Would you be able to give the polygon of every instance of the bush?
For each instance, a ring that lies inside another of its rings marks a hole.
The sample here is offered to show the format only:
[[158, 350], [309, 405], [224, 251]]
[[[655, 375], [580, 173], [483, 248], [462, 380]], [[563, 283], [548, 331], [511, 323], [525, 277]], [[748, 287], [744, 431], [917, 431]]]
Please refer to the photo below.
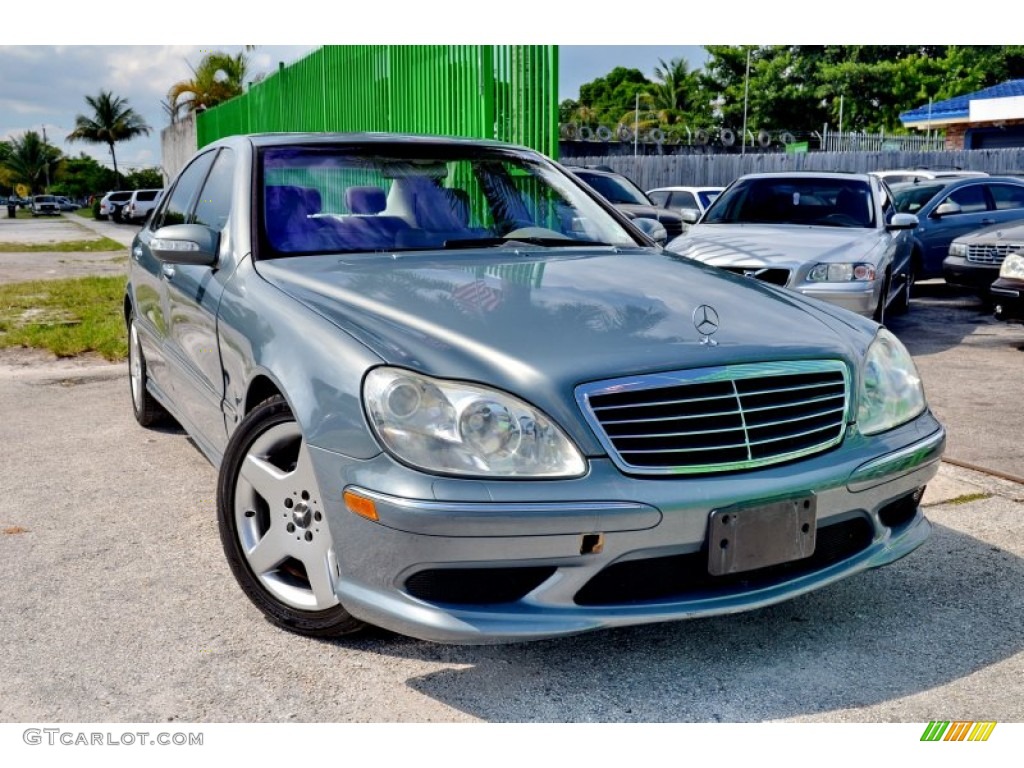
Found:
[[100, 201], [97, 197], [94, 201], [92, 205], [92, 213], [94, 219], [99, 220], [100, 216]]

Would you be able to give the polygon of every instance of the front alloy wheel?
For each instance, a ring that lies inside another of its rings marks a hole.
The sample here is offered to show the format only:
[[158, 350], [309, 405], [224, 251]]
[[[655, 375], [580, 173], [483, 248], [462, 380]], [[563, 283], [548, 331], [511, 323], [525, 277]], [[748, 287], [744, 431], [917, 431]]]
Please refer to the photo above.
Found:
[[218, 482], [218, 518], [222, 542], [231, 570], [247, 596], [272, 622], [288, 630], [313, 637], [333, 637], [356, 631], [364, 625], [342, 608], [334, 592], [335, 572], [331, 539], [308, 448], [285, 400], [275, 396], [256, 407], [242, 422], [228, 446]]

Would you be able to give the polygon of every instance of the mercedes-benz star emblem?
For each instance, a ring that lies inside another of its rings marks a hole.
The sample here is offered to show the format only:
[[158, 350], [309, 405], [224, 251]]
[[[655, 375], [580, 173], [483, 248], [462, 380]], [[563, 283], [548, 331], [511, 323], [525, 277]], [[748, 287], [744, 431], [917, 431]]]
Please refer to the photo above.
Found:
[[701, 345], [713, 346], [717, 346], [717, 342], [710, 337], [719, 329], [719, 317], [717, 311], [709, 305], [703, 304], [695, 308], [692, 315], [692, 319], [695, 327], [702, 337], [700, 341]]

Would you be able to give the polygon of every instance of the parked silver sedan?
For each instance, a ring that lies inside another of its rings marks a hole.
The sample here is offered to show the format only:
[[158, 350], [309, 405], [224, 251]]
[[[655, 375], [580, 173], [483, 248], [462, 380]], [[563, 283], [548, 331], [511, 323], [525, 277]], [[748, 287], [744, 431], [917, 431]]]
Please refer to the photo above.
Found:
[[177, 177], [133, 242], [125, 300], [132, 406], [143, 426], [173, 415], [218, 470], [217, 513], [225, 557], [242, 590], [272, 622], [291, 631], [324, 638], [352, 632], [368, 623], [436, 642], [486, 643], [546, 638], [602, 628], [725, 614], [774, 604], [903, 557], [923, 543], [931, 529], [918, 504], [944, 450], [945, 431], [929, 411], [913, 361], [896, 338], [873, 322], [772, 286], [708, 268], [659, 249], [609, 203], [539, 153], [497, 142], [386, 135], [287, 135], [236, 136], [204, 147]]
[[688, 232], [669, 243], [668, 248], [687, 257], [830, 302], [882, 322], [888, 309], [899, 313], [908, 309], [912, 282], [912, 242], [909, 231], [919, 224], [915, 215], [895, 213], [886, 187], [871, 175], [808, 172], [751, 174], [741, 177], [727, 188]]

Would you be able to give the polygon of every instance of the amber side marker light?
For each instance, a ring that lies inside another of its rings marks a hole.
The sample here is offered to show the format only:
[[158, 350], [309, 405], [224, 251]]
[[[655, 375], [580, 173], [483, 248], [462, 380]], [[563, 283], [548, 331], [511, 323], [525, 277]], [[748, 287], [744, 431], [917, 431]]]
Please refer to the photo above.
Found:
[[344, 501], [349, 511], [357, 515], [373, 521], [379, 520], [374, 502], [370, 499], [357, 494], [347, 489], [343, 494]]

